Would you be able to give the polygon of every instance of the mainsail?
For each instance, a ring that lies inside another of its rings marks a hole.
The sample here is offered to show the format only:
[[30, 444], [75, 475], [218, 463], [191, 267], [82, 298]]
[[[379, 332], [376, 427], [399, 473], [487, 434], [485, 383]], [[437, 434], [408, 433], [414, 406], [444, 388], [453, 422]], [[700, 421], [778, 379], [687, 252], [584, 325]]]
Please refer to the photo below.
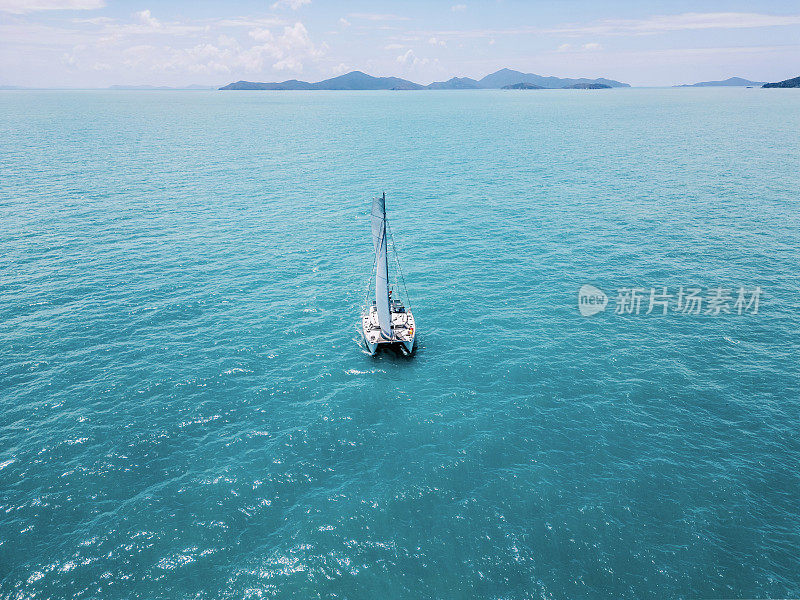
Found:
[[387, 240], [385, 202], [385, 193], [380, 197], [373, 199], [371, 218], [373, 242], [376, 260], [375, 278], [376, 302], [378, 319], [382, 334], [385, 339], [392, 339], [391, 318], [389, 302], [389, 294]]

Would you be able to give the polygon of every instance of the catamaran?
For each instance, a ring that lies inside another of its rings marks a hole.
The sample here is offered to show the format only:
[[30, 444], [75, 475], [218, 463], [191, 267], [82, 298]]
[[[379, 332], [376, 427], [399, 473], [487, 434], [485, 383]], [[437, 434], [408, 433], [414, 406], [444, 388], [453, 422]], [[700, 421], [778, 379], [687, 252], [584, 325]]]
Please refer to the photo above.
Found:
[[[398, 348], [407, 355], [413, 354], [416, 331], [413, 314], [396, 295], [395, 290], [398, 286], [391, 286], [389, 281], [388, 246], [391, 240], [386, 216], [385, 193], [381, 196], [373, 199], [371, 217], [372, 237], [375, 256], [373, 271], [374, 277], [375, 296], [370, 305], [369, 300], [372, 278], [367, 293], [367, 303], [362, 314], [362, 327], [365, 343], [371, 355], [375, 355], [379, 348], [388, 346]], [[408, 295], [398, 261], [397, 265], [407, 301]]]

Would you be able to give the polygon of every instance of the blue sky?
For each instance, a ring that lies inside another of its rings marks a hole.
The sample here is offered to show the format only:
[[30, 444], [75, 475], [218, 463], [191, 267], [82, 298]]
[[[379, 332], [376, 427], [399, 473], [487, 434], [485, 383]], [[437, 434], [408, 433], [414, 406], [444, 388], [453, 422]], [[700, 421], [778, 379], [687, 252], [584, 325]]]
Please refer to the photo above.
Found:
[[221, 85], [235, 80], [278, 81], [293, 78], [314, 81], [357, 69], [376, 75], [397, 75], [422, 83], [458, 76], [480, 77], [503, 67], [562, 77], [607, 77], [639, 85], [668, 85], [735, 76], [772, 81], [800, 75], [800, 3], [796, 1], [732, 2], [693, 1], [651, 2], [566, 0], [554, 2], [500, 0], [433, 2], [289, 0], [207, 2], [199, 0], [0, 0], [0, 85], [60, 87], [103, 87], [115, 84], [187, 85], [194, 84]]

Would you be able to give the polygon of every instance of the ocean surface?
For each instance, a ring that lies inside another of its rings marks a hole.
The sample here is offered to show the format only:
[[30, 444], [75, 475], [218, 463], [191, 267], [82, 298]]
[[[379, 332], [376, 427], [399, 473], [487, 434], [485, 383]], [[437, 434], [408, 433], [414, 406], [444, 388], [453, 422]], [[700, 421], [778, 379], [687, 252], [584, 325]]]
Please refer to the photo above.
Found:
[[[800, 596], [800, 206], [800, 92], [789, 89], [619, 89], [602, 91], [246, 92], [0, 91], [0, 597], [4, 599], [421, 598], [783, 598]], [[416, 356], [367, 355], [356, 328], [371, 268], [370, 199], [382, 191], [419, 331]], [[651, 287], [677, 296], [680, 288], [731, 289], [730, 312], [647, 311]], [[578, 289], [588, 283], [608, 294], [608, 309], [588, 318], [578, 311]], [[616, 314], [625, 289], [645, 289], [640, 313]], [[735, 305], [738, 288], [761, 289], [758, 311]]]

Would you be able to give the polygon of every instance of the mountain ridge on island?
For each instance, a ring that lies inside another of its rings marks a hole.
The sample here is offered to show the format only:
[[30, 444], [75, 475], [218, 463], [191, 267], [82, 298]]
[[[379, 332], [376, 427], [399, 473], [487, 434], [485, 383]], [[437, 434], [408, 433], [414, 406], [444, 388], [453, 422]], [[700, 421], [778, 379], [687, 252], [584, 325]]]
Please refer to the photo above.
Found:
[[738, 77], [731, 77], [727, 79], [716, 81], [706, 81], [690, 84], [685, 84], [673, 86], [674, 87], [734, 87], [761, 86], [766, 82], [760, 81], [754, 81]]
[[468, 77], [458, 78], [460, 77], [454, 77], [449, 80], [442, 82], [434, 82], [425, 87], [428, 89], [480, 89], [481, 87], [479, 81]]
[[407, 80], [395, 77], [374, 77], [360, 71], [353, 71], [342, 75], [315, 83], [300, 81], [295, 79], [273, 83], [265, 83], [241, 81], [218, 88], [222, 90], [303, 90], [307, 91], [320, 90], [409, 90], [425, 89], [423, 86]]
[[507, 85], [513, 85], [519, 83], [533, 84], [548, 89], [561, 89], [571, 85], [580, 84], [602, 84], [611, 87], [630, 87], [629, 84], [605, 78], [562, 78], [551, 76], [542, 76], [531, 73], [525, 73], [505, 68], [486, 76], [478, 82], [482, 88], [501, 88]]
[[761, 87], [766, 88], [800, 88], [800, 76], [793, 78], [789, 79], [778, 82], [770, 83], [766, 83]]
[[629, 84], [603, 78], [592, 79], [582, 78], [575, 79], [570, 78], [547, 77], [506, 69], [502, 69], [479, 80], [466, 77], [461, 78], [455, 77], [445, 82], [435, 82], [425, 86], [397, 77], [375, 77], [359, 71], [355, 71], [314, 83], [301, 81], [294, 79], [281, 82], [268, 83], [240, 81], [220, 87], [220, 90], [382, 90], [500, 89], [508, 85], [529, 84], [545, 88], [558, 89], [577, 84], [600, 84], [612, 87], [630, 87]]

